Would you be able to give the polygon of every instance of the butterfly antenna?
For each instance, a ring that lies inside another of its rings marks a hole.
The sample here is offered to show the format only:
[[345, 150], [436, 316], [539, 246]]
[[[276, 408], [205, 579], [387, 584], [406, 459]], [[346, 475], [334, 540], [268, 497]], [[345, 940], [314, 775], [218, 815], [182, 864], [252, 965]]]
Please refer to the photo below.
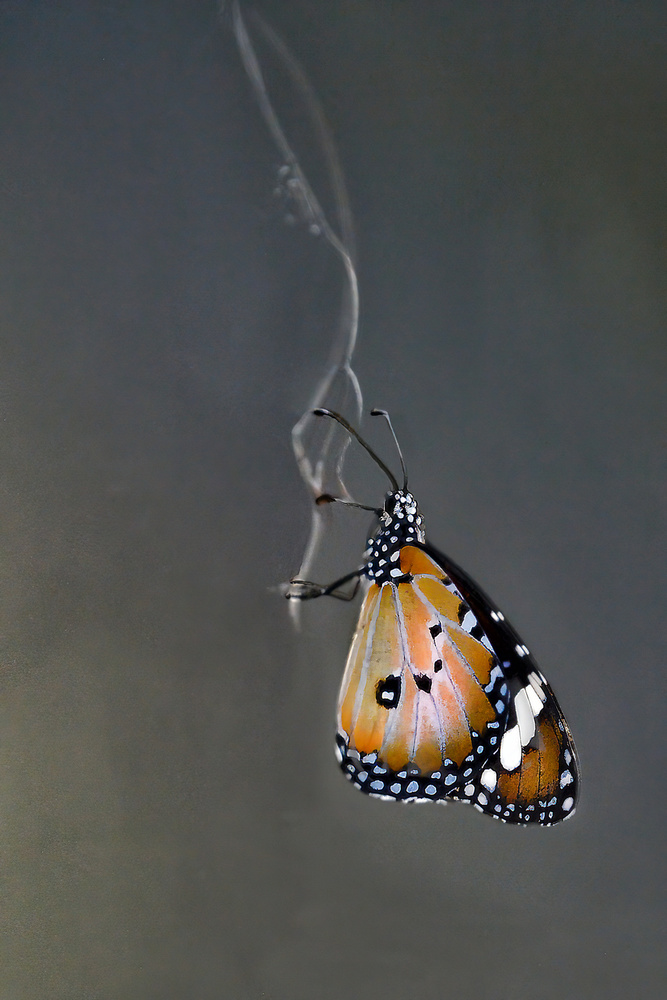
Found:
[[370, 411], [372, 416], [380, 416], [384, 417], [388, 425], [396, 446], [401, 466], [403, 477], [403, 490], [407, 490], [408, 482], [408, 478], [407, 471], [402, 452], [394, 429], [388, 412], [386, 410], [378, 409], [374, 409]]
[[394, 491], [398, 491], [398, 483], [395, 477], [384, 463], [358, 433], [340, 414], [325, 408], [317, 408], [312, 411], [316, 416], [328, 416], [336, 421], [352, 436], [356, 439], [387, 476], [392, 486]]

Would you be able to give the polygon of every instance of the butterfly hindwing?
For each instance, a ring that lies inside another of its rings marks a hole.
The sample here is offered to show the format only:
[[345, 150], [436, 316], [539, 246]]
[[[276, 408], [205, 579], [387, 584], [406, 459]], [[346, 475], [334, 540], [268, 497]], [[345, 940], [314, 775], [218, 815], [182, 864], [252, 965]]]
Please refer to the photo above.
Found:
[[353, 782], [369, 794], [398, 799], [443, 799], [474, 777], [488, 759], [496, 755], [507, 723], [510, 692], [498, 660], [474, 614], [438, 563], [418, 546], [405, 544], [400, 550], [395, 577], [369, 585], [351, 648], [340, 692], [337, 741], [341, 764]]
[[510, 691], [509, 714], [498, 752], [465, 784], [453, 790], [452, 797], [471, 802], [479, 809], [507, 822], [520, 824], [533, 823], [550, 825], [570, 817], [575, 811], [579, 784], [578, 759], [570, 731], [553, 692], [527, 648], [502, 613], [460, 567], [429, 546], [425, 550], [452, 580], [480, 623], [498, 659]]
[[[505, 744], [497, 758], [487, 762], [484, 768], [465, 786], [456, 790], [452, 797], [471, 802], [478, 808], [507, 822], [519, 824], [535, 823], [550, 825], [570, 817], [575, 809], [578, 790], [578, 769], [576, 755], [568, 729], [550, 688], [541, 674], [533, 672], [528, 688], [515, 681], [510, 685], [513, 694]], [[521, 715], [532, 722], [520, 724]], [[545, 700], [540, 709], [537, 704], [542, 696]], [[518, 711], [518, 703], [523, 703], [523, 709]], [[534, 692], [534, 699], [526, 692]]]

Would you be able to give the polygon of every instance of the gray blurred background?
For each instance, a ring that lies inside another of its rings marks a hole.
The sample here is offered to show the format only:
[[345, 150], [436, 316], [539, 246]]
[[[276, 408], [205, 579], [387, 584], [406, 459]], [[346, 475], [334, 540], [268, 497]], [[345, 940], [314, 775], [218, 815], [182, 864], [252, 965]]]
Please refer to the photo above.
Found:
[[[510, 829], [466, 807], [402, 807], [366, 799], [344, 781], [333, 759], [334, 703], [357, 608], [324, 600], [305, 607], [298, 634], [274, 586], [296, 571], [311, 512], [290, 451], [289, 432], [324, 370], [338, 305], [340, 269], [320, 242], [288, 224], [272, 193], [279, 164], [231, 39], [210, 2], [4, 2], [0, 4], [0, 466], [0, 996], [5, 1000], [449, 998], [663, 998], [666, 986], [663, 954], [665, 547], [665, 275], [667, 63], [664, 3], [264, 1], [260, 9], [300, 59], [328, 115], [346, 175], [357, 228], [362, 317], [356, 366], [369, 406], [391, 409], [433, 542], [463, 564], [516, 622], [556, 690], [580, 749], [584, 789], [576, 818], [554, 829]], [[330, 561], [339, 574], [356, 565], [368, 525], [365, 513], [332, 514]], [[280, 95], [275, 97], [318, 194], [328, 199], [315, 141]], [[386, 484], [358, 456], [350, 465], [358, 499], [376, 504]], [[384, 456], [396, 463], [383, 429], [365, 426]]]

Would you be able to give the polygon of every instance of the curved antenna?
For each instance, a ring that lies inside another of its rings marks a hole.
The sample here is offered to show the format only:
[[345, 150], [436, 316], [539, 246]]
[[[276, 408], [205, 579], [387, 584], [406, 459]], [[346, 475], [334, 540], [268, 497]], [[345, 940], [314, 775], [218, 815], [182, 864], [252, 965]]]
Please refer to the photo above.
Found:
[[338, 422], [352, 436], [356, 439], [388, 477], [392, 486], [394, 491], [398, 491], [399, 487], [396, 479], [392, 473], [384, 463], [351, 425], [339, 414], [328, 409], [317, 407], [311, 412], [318, 416], [327, 416]]
[[408, 478], [406, 466], [400, 446], [388, 412], [385, 410], [376, 408], [370, 411], [372, 416], [380, 416], [384, 417], [388, 425], [396, 446], [400, 462], [403, 475], [403, 490], [407, 490], [408, 482]]

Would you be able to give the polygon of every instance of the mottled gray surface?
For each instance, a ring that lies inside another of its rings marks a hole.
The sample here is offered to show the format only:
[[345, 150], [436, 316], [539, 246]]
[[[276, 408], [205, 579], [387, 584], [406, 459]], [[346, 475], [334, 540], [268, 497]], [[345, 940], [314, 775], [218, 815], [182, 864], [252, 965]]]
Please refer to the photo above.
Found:
[[[345, 169], [357, 224], [363, 311], [357, 367], [368, 402], [392, 409], [432, 539], [478, 578], [521, 629], [558, 693], [579, 745], [584, 781], [580, 810], [572, 822], [552, 830], [507, 828], [463, 806], [406, 808], [366, 799], [341, 779], [333, 759], [333, 707], [355, 610], [324, 600], [304, 609], [302, 634], [294, 633], [274, 585], [299, 563], [310, 511], [291, 458], [288, 433], [322, 370], [336, 308], [338, 270], [318, 242], [286, 226], [270, 194], [278, 164], [230, 41], [216, 29], [213, 3], [0, 2], [0, 348], [0, 667], [0, 994], [4, 1000], [351, 1000], [664, 997], [666, 988], [661, 931], [664, 829], [665, 371], [666, 76], [663, 3], [265, 2], [262, 9], [300, 58], [328, 114]], [[350, 569], [363, 545], [366, 515], [342, 511], [336, 570]], [[360, 459], [352, 474], [359, 499], [376, 503], [383, 481]], [[321, 177], [312, 148], [302, 152], [317, 184]], [[380, 427], [373, 439], [394, 460]]]

